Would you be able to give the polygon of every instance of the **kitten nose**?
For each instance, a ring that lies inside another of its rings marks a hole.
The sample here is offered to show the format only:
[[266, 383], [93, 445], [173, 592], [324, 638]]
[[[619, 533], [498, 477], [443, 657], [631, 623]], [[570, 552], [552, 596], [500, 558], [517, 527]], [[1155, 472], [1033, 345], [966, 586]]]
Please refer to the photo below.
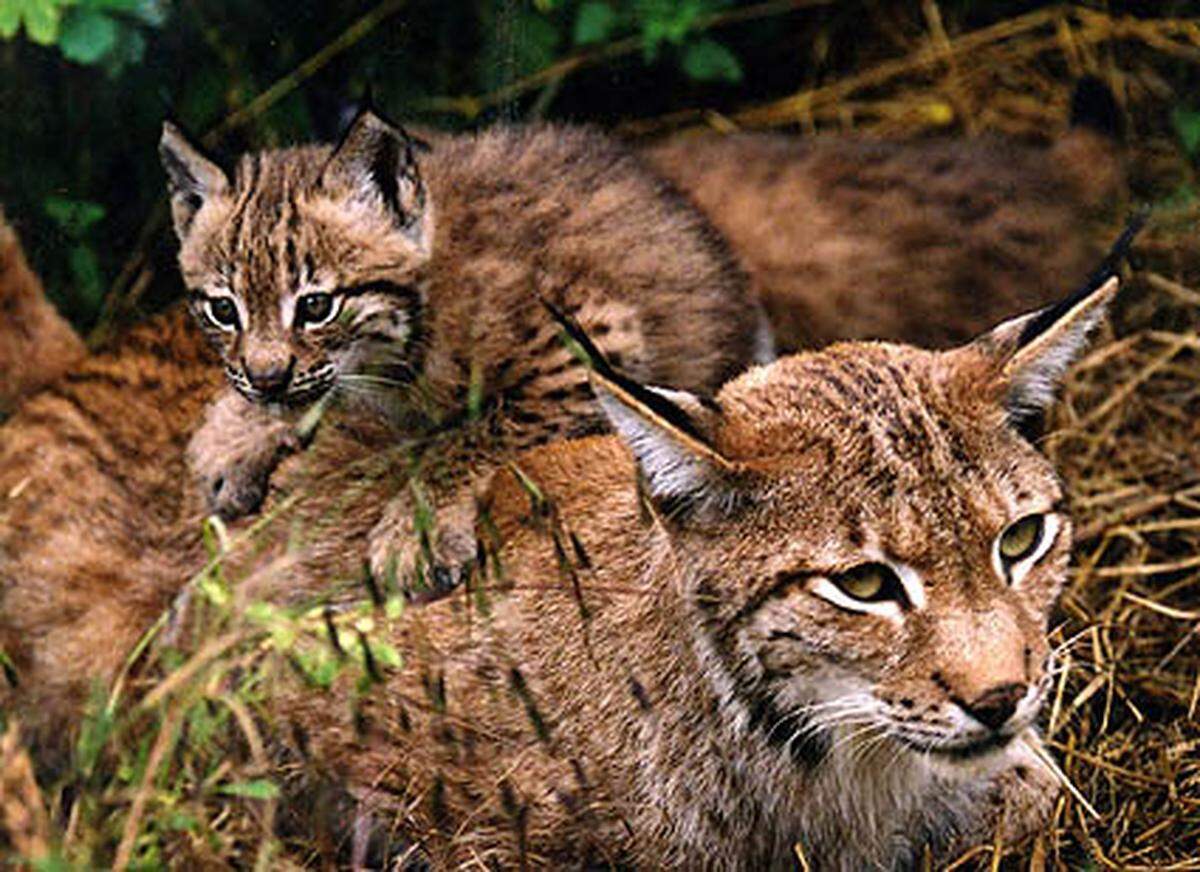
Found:
[[255, 365], [243, 359], [243, 367], [248, 380], [255, 391], [270, 399], [278, 398], [285, 394], [291, 380], [295, 364], [297, 359], [292, 355], [285, 364], [277, 360], [262, 364]]
[[1013, 715], [1026, 690], [1026, 686], [1018, 683], [1010, 683], [997, 686], [987, 691], [971, 703], [964, 703], [962, 706], [966, 712], [978, 721], [993, 730], [999, 730]]

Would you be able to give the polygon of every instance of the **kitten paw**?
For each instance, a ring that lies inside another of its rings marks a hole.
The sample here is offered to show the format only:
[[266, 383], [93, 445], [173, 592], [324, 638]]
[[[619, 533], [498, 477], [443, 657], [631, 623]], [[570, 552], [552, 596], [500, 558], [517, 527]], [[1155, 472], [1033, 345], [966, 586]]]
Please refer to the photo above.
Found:
[[418, 533], [411, 502], [406, 497], [392, 501], [385, 509], [382, 517], [373, 530], [369, 542], [369, 558], [371, 570], [376, 578], [395, 579], [398, 586], [413, 601], [424, 602], [444, 596], [463, 584], [475, 570], [478, 547], [476, 533], [477, 510], [473, 499], [462, 500], [437, 512], [434, 528], [431, 532]]
[[253, 440], [245, 441], [229, 452], [212, 457], [207, 464], [197, 457], [193, 462], [193, 467], [198, 476], [211, 512], [228, 521], [249, 515], [258, 510], [266, 496], [271, 476], [278, 464], [287, 456], [301, 449], [301, 443], [290, 424], [282, 422], [256, 433]]

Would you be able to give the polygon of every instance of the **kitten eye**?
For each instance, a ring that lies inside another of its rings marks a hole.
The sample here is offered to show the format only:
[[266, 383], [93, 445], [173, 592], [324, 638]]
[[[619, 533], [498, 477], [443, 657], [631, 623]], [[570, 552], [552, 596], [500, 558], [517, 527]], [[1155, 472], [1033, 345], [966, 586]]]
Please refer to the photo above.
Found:
[[1025, 559], [1034, 553], [1042, 542], [1045, 526], [1043, 515], [1035, 514], [1020, 519], [1009, 526], [998, 538], [998, 550], [1003, 563], [1010, 564]]
[[840, 574], [829, 577], [841, 592], [855, 600], [867, 603], [893, 601], [907, 606], [907, 597], [903, 586], [895, 571], [890, 567], [881, 563], [865, 563]]
[[240, 324], [236, 305], [230, 297], [222, 296], [220, 297], [208, 297], [205, 302], [205, 310], [208, 318], [220, 329], [228, 331], [236, 330]]
[[332, 294], [325, 292], [315, 292], [301, 296], [297, 302], [296, 309], [295, 321], [298, 326], [319, 326], [332, 320], [335, 314], [335, 300]]

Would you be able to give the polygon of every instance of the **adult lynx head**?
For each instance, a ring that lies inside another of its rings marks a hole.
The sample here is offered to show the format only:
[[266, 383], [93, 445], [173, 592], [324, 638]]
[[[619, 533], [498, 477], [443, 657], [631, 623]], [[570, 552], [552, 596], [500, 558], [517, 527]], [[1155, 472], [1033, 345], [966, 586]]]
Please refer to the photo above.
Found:
[[688, 565], [685, 597], [699, 617], [699, 643], [716, 687], [779, 738], [823, 756], [834, 725], [859, 727], [863, 737], [892, 742], [956, 773], [964, 760], [992, 759], [1032, 724], [1044, 699], [1051, 663], [1046, 631], [1050, 610], [1065, 577], [1072, 532], [1060, 485], [1050, 464], [1029, 440], [1030, 425], [1052, 401], [1055, 387], [1117, 290], [1111, 272], [1062, 304], [1005, 323], [966, 346], [940, 353], [881, 343], [854, 343], [788, 358], [750, 372], [725, 387], [713, 404], [675, 391], [648, 391], [611, 373], [599, 377], [602, 404], [638, 460], [646, 491], [658, 509], [674, 552]]
[[415, 163], [416, 142], [370, 112], [363, 112], [337, 148], [311, 146], [245, 155], [232, 178], [193, 147], [172, 124], [165, 124], [160, 149], [169, 180], [173, 218], [181, 244], [179, 260], [196, 317], [222, 354], [230, 383], [250, 401], [303, 405], [326, 393], [342, 374], [373, 364], [395, 364], [406, 373], [406, 355], [413, 340], [415, 310], [421, 304], [420, 271], [431, 255], [433, 214]]

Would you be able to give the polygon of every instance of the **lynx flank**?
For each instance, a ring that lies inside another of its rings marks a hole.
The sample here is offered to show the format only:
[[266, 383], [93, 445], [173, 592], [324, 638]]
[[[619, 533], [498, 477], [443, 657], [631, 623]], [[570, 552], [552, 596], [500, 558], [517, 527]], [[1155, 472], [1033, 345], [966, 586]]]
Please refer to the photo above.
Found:
[[[441, 138], [427, 155], [405, 133], [368, 112], [359, 116], [340, 146], [295, 148], [247, 155], [232, 180], [167, 125], [161, 151], [170, 178], [182, 273], [198, 319], [220, 352], [233, 390], [217, 402], [190, 453], [221, 514], [232, 518], [257, 508], [277, 460], [298, 448], [297, 419], [324, 396], [373, 401], [387, 410], [400, 436], [418, 435], [482, 418], [473, 428], [475, 466], [551, 438], [594, 432], [602, 423], [589, 398], [585, 374], [562, 347], [538, 300], [547, 300], [575, 314], [604, 348], [639, 378], [709, 394], [754, 359], [756, 345], [765, 347], [765, 323], [727, 249], [702, 216], [622, 148], [593, 132], [563, 128], [496, 128], [477, 135]], [[473, 557], [473, 498], [433, 494], [442, 511], [439, 556]], [[372, 549], [375, 567], [383, 572], [393, 550], [412, 540], [412, 502], [405, 493], [389, 510]]]
[[0, 209], [0, 419], [13, 408], [21, 397], [48, 383], [82, 359], [85, 353], [84, 346], [67, 323], [45, 298], [41, 282], [30, 268], [15, 232]]
[[990, 139], [943, 141], [885, 142], [826, 136], [807, 139], [757, 134], [680, 137], [646, 150], [648, 162], [693, 198], [728, 239], [766, 307], [781, 351], [813, 349], [837, 340], [883, 338], [936, 348], [961, 343], [1011, 312], [1044, 305], [1085, 274], [1098, 255], [1096, 230], [1122, 191], [1119, 151], [1113, 139], [1087, 126], [1077, 126], [1062, 134], [1049, 149]]
[[[1108, 272], [1065, 302], [1003, 324], [968, 345], [940, 353], [881, 343], [847, 343], [750, 370], [708, 401], [680, 391], [648, 390], [600, 365], [594, 383], [616, 436], [550, 445], [522, 457], [518, 466], [554, 509], [531, 508], [531, 488], [506, 474], [493, 487], [490, 512], [508, 543], [501, 556], [512, 586], [483, 618], [458, 597], [409, 611], [394, 638], [406, 665], [360, 706], [299, 692], [283, 707], [307, 738], [306, 755], [352, 788], [378, 832], [391, 833], [391, 855], [423, 856], [436, 868], [613, 864], [643, 868], [788, 869], [798, 849], [816, 869], [911, 867], [929, 849], [937, 859], [994, 831], [1010, 842], [1040, 825], [1056, 797], [1054, 782], [1031, 749], [1054, 666], [1045, 633], [1050, 610], [1065, 577], [1072, 529], [1055, 471], [1023, 434], [1052, 400], [1055, 386], [1112, 299], [1118, 281]], [[381, 850], [359, 825], [357, 852]]]

